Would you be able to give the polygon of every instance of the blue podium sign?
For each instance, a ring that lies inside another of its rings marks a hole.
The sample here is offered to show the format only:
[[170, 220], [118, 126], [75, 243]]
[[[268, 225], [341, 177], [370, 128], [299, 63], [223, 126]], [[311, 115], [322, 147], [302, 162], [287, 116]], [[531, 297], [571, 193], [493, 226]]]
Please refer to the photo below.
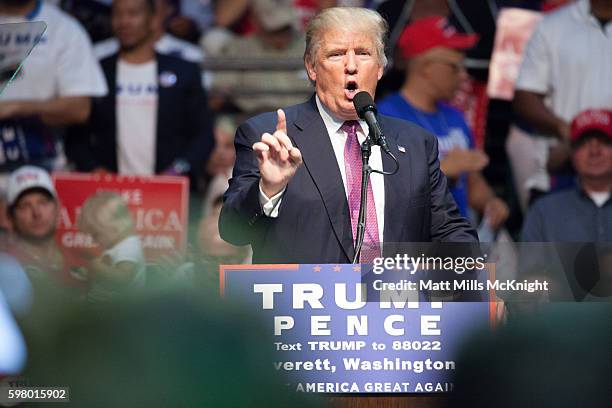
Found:
[[493, 323], [490, 302], [426, 302], [421, 291], [387, 291], [375, 296], [368, 290], [359, 265], [255, 265], [221, 266], [221, 294], [230, 300], [242, 302], [261, 314], [273, 340], [270, 346], [277, 354], [273, 366], [285, 375], [291, 388], [299, 392], [332, 393], [435, 393], [451, 391], [456, 354], [469, 333], [478, 328], [487, 327]]

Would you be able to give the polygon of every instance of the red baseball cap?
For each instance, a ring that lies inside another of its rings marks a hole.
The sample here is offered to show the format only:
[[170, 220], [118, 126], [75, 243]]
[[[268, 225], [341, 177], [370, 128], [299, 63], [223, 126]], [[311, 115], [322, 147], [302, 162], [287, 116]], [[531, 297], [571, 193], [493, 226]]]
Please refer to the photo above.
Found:
[[443, 47], [458, 50], [463, 50], [471, 48], [476, 44], [479, 38], [479, 34], [467, 34], [459, 33], [454, 27], [450, 25], [445, 17], [436, 15], [416, 20], [405, 28], [400, 37], [398, 46], [404, 58], [408, 58], [416, 56], [436, 47]]
[[607, 136], [612, 139], [612, 110], [594, 109], [581, 111], [572, 121], [571, 126], [571, 141], [574, 142], [578, 140], [586, 131], [597, 131]]

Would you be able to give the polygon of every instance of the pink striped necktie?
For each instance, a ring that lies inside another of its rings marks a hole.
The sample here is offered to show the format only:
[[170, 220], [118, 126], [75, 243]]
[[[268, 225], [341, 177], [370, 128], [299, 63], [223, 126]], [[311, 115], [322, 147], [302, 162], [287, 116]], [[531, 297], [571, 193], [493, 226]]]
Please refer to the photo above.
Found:
[[[362, 178], [362, 161], [360, 144], [358, 140], [357, 129], [360, 125], [358, 121], [353, 120], [344, 122], [341, 128], [347, 135], [344, 150], [344, 162], [346, 177], [346, 184], [349, 209], [351, 216], [351, 220], [353, 239], [354, 243], [356, 239], [359, 212], [361, 186]], [[367, 196], [367, 209], [365, 235], [360, 258], [360, 263], [372, 263], [375, 257], [380, 257], [381, 253], [380, 248], [378, 222], [371, 181], [368, 185]]]

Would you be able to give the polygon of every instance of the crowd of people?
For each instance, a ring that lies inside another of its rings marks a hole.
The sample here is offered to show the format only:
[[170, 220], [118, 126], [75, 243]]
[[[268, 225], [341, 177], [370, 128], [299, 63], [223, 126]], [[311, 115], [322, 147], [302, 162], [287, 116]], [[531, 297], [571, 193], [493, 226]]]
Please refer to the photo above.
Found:
[[[55, 171], [87, 172], [101, 175], [184, 176], [190, 180], [188, 251], [158, 262], [153, 268], [168, 281], [216, 287], [218, 264], [276, 259], [261, 255], [261, 249], [232, 245], [221, 238], [218, 221], [223, 212], [241, 208], [234, 198], [250, 194], [251, 187], [235, 184], [226, 197], [234, 207], [224, 210], [222, 196], [228, 188], [237, 153], [247, 165], [237, 169], [238, 182], [253, 175], [258, 166], [254, 159], [246, 160], [245, 141], [254, 142], [264, 132], [287, 134], [284, 111], [239, 126], [246, 118], [306, 101], [320, 87], [325, 66], [315, 57], [319, 44], [312, 45], [306, 27], [318, 12], [333, 6], [348, 6], [378, 10], [389, 29], [383, 64], [374, 87], [379, 114], [406, 121], [437, 138], [439, 165], [458, 211], [485, 242], [501, 235], [525, 242], [608, 242], [612, 241], [612, 87], [612, 2], [608, 0], [545, 1], [488, 0], [489, 13], [475, 12], [470, 1], [423, 0], [415, 1], [373, 0], [87, 0], [0, 0], [0, 23], [44, 21], [47, 27], [44, 35], [27, 37], [34, 49], [0, 97], [0, 213], [2, 250], [18, 260], [2, 259], [18, 275], [30, 280], [34, 293], [42, 286], [68, 287], [75, 299], [101, 303], [121, 296], [121, 292], [147, 286], [149, 263], [126, 205], [116, 193], [102, 192], [84, 202], [76, 224], [102, 248], [85, 269], [67, 269], [55, 236], [62, 203], [50, 176]], [[484, 118], [491, 122], [481, 127], [467, 114], [459, 96], [467, 85], [486, 87], [497, 14], [502, 7], [519, 7], [544, 13], [525, 48], [512, 103], [484, 99]], [[278, 217], [278, 202], [295, 198], [285, 183], [253, 194], [265, 217]], [[7, 280], [0, 279], [0, 320], [7, 309], [18, 316], [29, 291], [10, 292]], [[297, 167], [305, 154], [310, 161], [320, 153], [284, 146]], [[373, 175], [370, 202], [384, 204], [382, 181]], [[236, 245], [249, 243], [249, 235], [232, 231], [225, 223], [225, 237]], [[365, 233], [373, 241], [382, 240], [384, 217], [371, 208], [381, 227]], [[309, 260], [315, 238], [308, 248], [297, 248], [292, 259]], [[300, 214], [289, 223], [310, 231]], [[279, 235], [276, 252], [292, 246]], [[266, 145], [248, 144], [260, 154], [275, 142]], [[363, 136], [357, 129], [341, 128], [348, 135]], [[325, 103], [317, 99], [313, 108], [323, 112]], [[379, 153], [374, 153], [372, 162], [382, 164]], [[303, 197], [311, 184], [304, 180]], [[0, 376], [4, 367], [0, 348]], [[302, 107], [286, 111], [291, 116]], [[348, 176], [341, 170], [343, 184]]]

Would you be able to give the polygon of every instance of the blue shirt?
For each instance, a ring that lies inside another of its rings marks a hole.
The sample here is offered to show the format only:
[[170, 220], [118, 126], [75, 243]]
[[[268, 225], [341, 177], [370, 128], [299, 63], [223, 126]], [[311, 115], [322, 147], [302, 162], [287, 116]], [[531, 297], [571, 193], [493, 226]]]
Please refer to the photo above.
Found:
[[592, 300], [610, 300], [609, 297], [592, 296], [591, 289], [601, 278], [600, 260], [612, 239], [612, 200], [610, 196], [600, 208], [578, 185], [567, 190], [548, 194], [540, 198], [530, 207], [525, 219], [520, 240], [531, 243], [520, 246], [519, 268], [520, 278], [530, 278], [543, 274], [550, 283], [552, 289], [549, 295], [551, 300], [573, 301]]
[[578, 186], [566, 190], [549, 194], [537, 200], [529, 210], [523, 225], [521, 240], [528, 242], [612, 242], [612, 198], [609, 199], [599, 208], [588, 195]]
[[[418, 110], [397, 92], [388, 96], [378, 103], [378, 111], [382, 114], [410, 121], [437, 136], [439, 147], [439, 158], [443, 159], [449, 151], [456, 148], [467, 149], [473, 148], [474, 144], [471, 132], [465, 120], [462, 112], [446, 104], [438, 103], [436, 112], [432, 113]], [[466, 218], [468, 214], [468, 201], [466, 179], [467, 175], [463, 174], [454, 182], [450, 182], [449, 189], [454, 198], [461, 213]]]

